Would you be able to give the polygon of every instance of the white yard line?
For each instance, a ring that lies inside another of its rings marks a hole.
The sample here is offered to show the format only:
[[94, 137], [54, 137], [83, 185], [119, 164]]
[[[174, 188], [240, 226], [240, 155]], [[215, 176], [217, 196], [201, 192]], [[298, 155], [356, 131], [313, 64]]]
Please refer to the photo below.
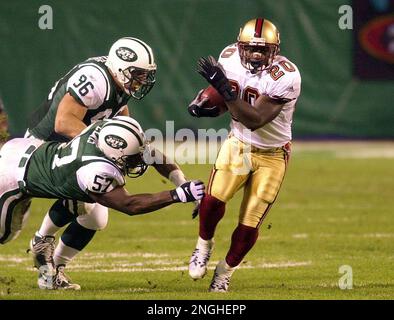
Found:
[[32, 259], [30, 257], [26, 258], [21, 258], [20, 256], [14, 255], [0, 255], [0, 262], [6, 262], [19, 263], [23, 263], [28, 261], [32, 261]]
[[[75, 272], [79, 271], [86, 272], [150, 272], [173, 271], [187, 271], [188, 267], [186, 262], [178, 259], [173, 259], [167, 254], [156, 255], [161, 256], [165, 255], [169, 259], [150, 259], [154, 254], [149, 254], [147, 259], [140, 261], [131, 261], [129, 262], [124, 260], [125, 257], [135, 257], [135, 254], [114, 253], [111, 255], [120, 256], [124, 259], [120, 261], [112, 260], [111, 263], [100, 258], [107, 255], [103, 254], [95, 254], [96, 261], [92, 261], [92, 259], [87, 259], [85, 257], [93, 254], [86, 254], [79, 257], [78, 256], [77, 263], [72, 263], [66, 268], [69, 270]], [[238, 268], [242, 269], [264, 269], [281, 268], [302, 267], [311, 265], [312, 261], [282, 261], [278, 262], [267, 262], [252, 264], [251, 263], [243, 264]], [[31, 266], [26, 267], [26, 263], [31, 264], [31, 259], [23, 258], [18, 258], [17, 256], [5, 255], [0, 257], [0, 261], [4, 262], [23, 263], [25, 270], [31, 271], [35, 269]], [[208, 267], [209, 270], [214, 270], [218, 261], [211, 261]], [[8, 267], [18, 267], [18, 265], [13, 264]], [[139, 254], [139, 258], [143, 257]]]
[[362, 236], [366, 238], [394, 238], [394, 233], [373, 233], [369, 234], [363, 234]]
[[[74, 271], [97, 272], [105, 272], [103, 273], [112, 272], [149, 272], [172, 271], [188, 271], [188, 265], [176, 265], [180, 261], [172, 261], [175, 266], [167, 267], [142, 267], [145, 265], [151, 265], [151, 263], [138, 263], [139, 267], [135, 267], [135, 264], [119, 264], [114, 263], [108, 264], [103, 263], [98, 266], [100, 267], [96, 269], [93, 265], [70, 265], [69, 269]], [[254, 265], [241, 265], [238, 269], [266, 269], [281, 268], [302, 267], [311, 265], [313, 263], [310, 261], [303, 261], [299, 262], [289, 261], [283, 261], [285, 262], [267, 263], [262, 263]], [[217, 261], [212, 261], [208, 267], [209, 270], [214, 270], [217, 263]], [[166, 265], [171, 264], [167, 262], [161, 262], [157, 261], [153, 264], [160, 266], [161, 264]]]
[[[86, 252], [88, 253], [83, 253], [79, 256], [81, 260], [82, 259], [92, 259], [113, 258], [131, 258], [135, 257], [152, 258], [162, 258], [169, 257], [169, 255], [164, 253], [163, 254], [149, 253], [150, 252], [142, 253], [138, 252], [134, 253], [122, 253], [118, 252], [108, 253], [100, 253], [102, 252], [96, 253], [91, 252], [93, 253]], [[157, 240], [159, 238], [152, 238]]]
[[292, 238], [299, 239], [305, 239], [309, 237], [309, 235], [304, 233], [300, 234], [294, 234], [293, 233]]

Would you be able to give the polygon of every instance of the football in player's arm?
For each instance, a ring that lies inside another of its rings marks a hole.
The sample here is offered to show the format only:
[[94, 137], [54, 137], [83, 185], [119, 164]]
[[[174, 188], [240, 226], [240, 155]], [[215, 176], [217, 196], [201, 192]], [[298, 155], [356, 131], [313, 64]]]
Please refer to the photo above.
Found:
[[[221, 147], [211, 174], [206, 193], [201, 202], [200, 213], [199, 235], [196, 246], [189, 263], [189, 274], [194, 279], [201, 279], [207, 272], [207, 266], [213, 250], [215, 229], [225, 212], [225, 205], [239, 189], [244, 188], [244, 194], [239, 214], [238, 225], [232, 234], [230, 247], [225, 258], [216, 267], [210, 286], [210, 291], [227, 292], [232, 274], [255, 244], [258, 237], [258, 230], [277, 197], [284, 177], [290, 153], [292, 134], [291, 130], [292, 118], [296, 102], [300, 92], [301, 78], [297, 67], [285, 57], [279, 54], [279, 31], [268, 19], [256, 18], [247, 22], [241, 29], [236, 43], [228, 46], [222, 52], [218, 61], [211, 56], [199, 59], [197, 71], [214, 87], [223, 98], [232, 118], [230, 135]], [[192, 116], [216, 116], [218, 111], [211, 107], [204, 109], [204, 101], [196, 102], [195, 98], [187, 109]], [[213, 115], [206, 115], [212, 109]]]
[[[4, 244], [17, 237], [28, 216], [32, 197], [61, 199], [75, 215], [78, 211], [76, 200], [81, 201], [93, 207], [98, 203], [102, 205], [130, 215], [142, 214], [154, 211], [174, 203], [197, 201], [201, 199], [204, 193], [204, 184], [199, 180], [185, 182], [175, 189], [151, 194], [130, 194], [125, 188], [125, 175], [137, 177], [143, 174], [147, 167], [144, 160], [144, 155], [148, 149], [142, 129], [137, 121], [129, 117], [119, 116], [109, 120], [97, 121], [68, 143], [50, 142], [29, 138], [11, 140], [3, 146], [0, 152], [0, 211], [0, 243]], [[41, 276], [38, 281], [40, 288], [54, 289], [61, 288], [64, 274], [55, 269], [53, 261], [47, 261], [43, 255], [35, 255], [35, 267], [40, 268], [45, 267], [46, 273], [50, 270], [55, 278], [50, 285], [46, 282], [47, 277]], [[79, 216], [83, 219], [87, 219], [88, 212]], [[163, 171], [169, 165], [163, 164]], [[73, 289], [79, 289], [75, 283]]]

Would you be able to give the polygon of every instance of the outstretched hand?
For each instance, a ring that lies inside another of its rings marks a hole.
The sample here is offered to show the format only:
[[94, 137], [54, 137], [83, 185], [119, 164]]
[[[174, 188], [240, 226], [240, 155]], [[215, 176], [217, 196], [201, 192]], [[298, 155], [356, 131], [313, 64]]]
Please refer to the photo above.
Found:
[[205, 186], [203, 182], [199, 180], [192, 180], [194, 181], [189, 181], [183, 184], [174, 190], [171, 191], [171, 194], [174, 200], [178, 202], [191, 202], [202, 199], [204, 195]]

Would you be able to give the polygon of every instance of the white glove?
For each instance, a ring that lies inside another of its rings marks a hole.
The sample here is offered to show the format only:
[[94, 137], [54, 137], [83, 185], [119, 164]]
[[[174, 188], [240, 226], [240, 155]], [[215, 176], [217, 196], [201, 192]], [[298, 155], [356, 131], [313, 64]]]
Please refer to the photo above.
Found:
[[205, 186], [203, 182], [199, 180], [195, 180], [184, 183], [180, 186], [174, 190], [170, 191], [173, 198], [176, 202], [190, 202], [202, 199], [204, 195]]

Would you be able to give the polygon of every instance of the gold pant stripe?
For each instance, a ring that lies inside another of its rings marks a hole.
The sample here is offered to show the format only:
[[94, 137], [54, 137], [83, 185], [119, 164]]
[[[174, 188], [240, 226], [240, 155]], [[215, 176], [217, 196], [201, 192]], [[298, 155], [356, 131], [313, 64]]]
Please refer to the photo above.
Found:
[[268, 214], [268, 213], [270, 210], [272, 206], [275, 201], [274, 202], [268, 205], [265, 211], [259, 221], [258, 226], [257, 224], [256, 228], [259, 228], [264, 220], [265, 220], [265, 218]]
[[214, 167], [211, 171], [208, 184], [207, 193], [210, 194], [211, 194], [211, 192], [212, 182], [215, 176], [217, 170]]

